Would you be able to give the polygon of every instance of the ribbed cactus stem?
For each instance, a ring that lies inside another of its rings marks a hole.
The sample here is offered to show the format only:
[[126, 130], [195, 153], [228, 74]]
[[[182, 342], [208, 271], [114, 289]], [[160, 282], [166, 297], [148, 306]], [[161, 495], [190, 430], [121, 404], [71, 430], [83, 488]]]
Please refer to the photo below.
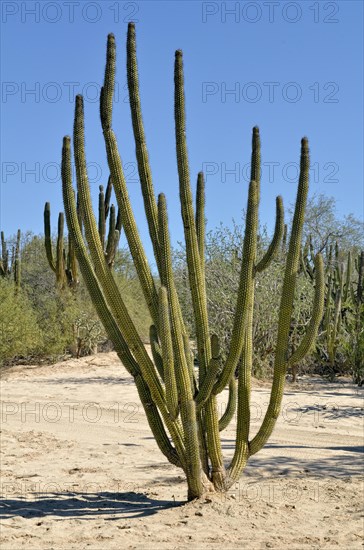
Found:
[[346, 279], [344, 289], [343, 299], [345, 303], [347, 301], [349, 296], [351, 284], [352, 266], [351, 257], [351, 253], [349, 250], [347, 258], [346, 271]]
[[195, 400], [198, 411], [202, 407], [210, 396], [218, 375], [222, 368], [220, 354], [219, 345], [217, 336], [213, 334], [211, 337], [211, 346], [212, 356], [210, 360], [206, 375], [205, 375], [203, 380], [200, 384], [200, 388]]
[[324, 267], [323, 260], [321, 254], [318, 254], [315, 259], [315, 277], [316, 281], [315, 292], [313, 303], [313, 308], [310, 322], [307, 328], [304, 336], [300, 344], [291, 357], [288, 362], [289, 367], [290, 366], [294, 365], [302, 360], [310, 351], [314, 345], [322, 317], [324, 309], [325, 288]]
[[158, 213], [153, 184], [148, 152], [145, 137], [139, 90], [139, 81], [136, 51], [136, 43], [135, 26], [132, 22], [128, 24], [127, 47], [127, 79], [129, 94], [129, 99], [136, 150], [136, 154], [138, 169], [149, 231], [158, 268], [160, 268], [159, 239], [158, 230]]
[[172, 420], [177, 419], [179, 408], [177, 387], [174, 360], [173, 347], [171, 333], [171, 328], [169, 318], [169, 308], [167, 291], [165, 287], [161, 287], [159, 291], [159, 303], [160, 325], [161, 350], [162, 352], [163, 368], [166, 392], [167, 406]]
[[177, 50], [175, 54], [174, 82], [175, 86], [175, 126], [177, 161], [179, 180], [181, 211], [184, 228], [188, 269], [192, 299], [196, 323], [196, 331], [200, 373], [201, 379], [205, 373], [211, 355], [207, 311], [205, 283], [201, 267], [201, 260], [199, 254], [191, 188], [186, 138], [186, 128], [184, 82], [182, 50]]
[[261, 170], [261, 144], [259, 128], [255, 126], [252, 132], [252, 145], [251, 168], [250, 181], [255, 181], [257, 185], [258, 201], [259, 203], [260, 197]]
[[162, 381], [164, 381], [164, 370], [162, 354], [161, 348], [159, 342], [157, 330], [155, 325], [151, 325], [149, 331], [149, 336], [153, 360]]
[[100, 185], [99, 188], [99, 209], [98, 228], [101, 244], [104, 249], [105, 246], [106, 225], [105, 206], [105, 200], [104, 189], [102, 185]]
[[196, 227], [198, 246], [201, 264], [201, 269], [204, 275], [205, 263], [205, 185], [203, 172], [199, 172], [197, 180], [196, 203]]
[[21, 232], [19, 228], [17, 231], [17, 236], [15, 248], [14, 263], [14, 279], [16, 290], [16, 291], [20, 288], [21, 278], [21, 261], [20, 257], [21, 239]]
[[287, 236], [288, 228], [287, 224], [284, 224], [284, 228], [282, 240], [282, 255], [284, 256], [286, 252], [287, 240]]
[[256, 257], [257, 240], [259, 195], [257, 182], [251, 181], [249, 188], [248, 205], [242, 256], [239, 287], [235, 312], [234, 322], [229, 352], [223, 371], [214, 389], [215, 394], [220, 393], [225, 388], [237, 366], [243, 347], [245, 328], [247, 323], [248, 315], [253, 303], [254, 272]]
[[44, 223], [45, 243], [46, 255], [50, 266], [52, 270], [56, 273], [56, 264], [54, 260], [52, 246], [51, 234], [51, 230], [50, 215], [51, 217], [50, 208], [50, 204], [48, 201], [45, 205], [44, 214]]
[[[250, 419], [250, 396], [251, 388], [252, 350], [252, 320], [254, 301], [254, 271], [256, 258], [259, 196], [258, 187], [256, 181], [251, 181], [249, 188], [246, 224], [246, 229], [243, 247], [243, 264], [246, 268], [244, 275], [244, 282], [241, 280], [239, 291], [244, 301], [244, 306], [246, 314], [245, 329], [242, 334], [242, 338], [244, 345], [243, 353], [241, 355], [241, 361], [239, 367], [238, 399], [237, 410], [238, 412], [236, 434], [236, 445], [234, 454], [228, 472], [229, 483], [239, 478], [248, 458], [248, 443]], [[240, 343], [241, 351], [243, 347]]]
[[277, 254], [278, 252], [284, 229], [284, 211], [282, 197], [278, 196], [276, 199], [276, 219], [275, 228], [272, 240], [266, 252], [262, 258], [257, 264], [255, 269], [258, 273], [262, 271], [268, 267]]
[[104, 131], [110, 129], [112, 125], [112, 116], [113, 100], [115, 81], [115, 73], [116, 51], [115, 36], [111, 32], [108, 36], [107, 45], [107, 56], [108, 62], [105, 67], [104, 82], [100, 98], [100, 111], [102, 127]]
[[249, 448], [250, 454], [254, 454], [261, 449], [271, 435], [279, 414], [282, 400], [285, 377], [288, 363], [287, 358], [287, 353], [296, 280], [298, 270], [305, 211], [309, 182], [309, 150], [307, 138], [303, 138], [301, 144], [300, 174], [295, 208], [290, 239], [280, 305], [275, 359], [274, 366], [274, 375], [269, 405], [262, 424], [258, 432], [251, 442]]
[[65, 281], [65, 273], [64, 250], [64, 239], [63, 235], [64, 231], [64, 213], [59, 213], [58, 222], [58, 231], [56, 251], [56, 279], [59, 286], [61, 289], [64, 285]]
[[107, 219], [109, 212], [111, 198], [113, 186], [112, 185], [112, 181], [110, 176], [109, 176], [107, 185], [105, 193], [105, 198], [104, 202], [105, 208], [105, 219]]
[[[199, 379], [203, 381], [211, 356], [205, 281], [199, 251], [192, 197], [186, 137], [186, 121], [185, 106], [183, 60], [182, 50], [176, 50], [175, 55], [174, 80], [175, 90], [174, 103], [176, 147], [181, 213], [184, 229], [188, 270], [192, 301], [195, 319], [199, 366]], [[216, 487], [222, 486], [225, 475], [219, 433], [216, 400], [212, 395], [206, 404], [205, 413], [208, 451], [210, 455], [212, 467], [212, 477]]]
[[235, 378], [235, 374], [233, 374], [229, 382], [229, 387], [228, 392], [229, 390], [228, 402], [225, 410], [222, 416], [219, 421], [219, 431], [223, 431], [228, 426], [232, 419], [235, 413], [237, 405], [237, 383]]

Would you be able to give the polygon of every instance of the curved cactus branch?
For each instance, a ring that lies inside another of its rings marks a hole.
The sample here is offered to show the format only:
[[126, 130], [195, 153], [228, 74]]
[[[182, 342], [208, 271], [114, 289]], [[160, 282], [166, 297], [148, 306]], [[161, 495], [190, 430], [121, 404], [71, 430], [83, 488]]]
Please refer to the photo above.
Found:
[[258, 273], [262, 271], [268, 267], [278, 252], [280, 243], [283, 235], [284, 229], [284, 214], [283, 203], [282, 199], [279, 195], [276, 199], [276, 219], [275, 228], [272, 240], [266, 252], [262, 258], [257, 264], [255, 269]]
[[313, 308], [310, 322], [305, 334], [300, 344], [288, 361], [288, 367], [294, 365], [300, 361], [308, 354], [315, 342], [318, 330], [323, 314], [325, 291], [324, 264], [321, 253], [315, 257], [315, 279], [316, 281], [315, 294], [313, 302]]

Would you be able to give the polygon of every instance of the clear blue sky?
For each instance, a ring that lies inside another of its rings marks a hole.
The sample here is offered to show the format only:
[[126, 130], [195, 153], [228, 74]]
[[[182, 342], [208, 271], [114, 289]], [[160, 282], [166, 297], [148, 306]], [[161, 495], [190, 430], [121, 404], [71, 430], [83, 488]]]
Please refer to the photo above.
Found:
[[117, 78], [119, 91], [114, 110], [114, 123], [138, 223], [149, 255], [152, 249], [148, 240], [137, 177], [129, 107], [127, 101], [125, 59], [125, 40], [128, 20], [137, 21], [137, 40], [143, 114], [156, 192], [165, 191], [168, 201], [173, 243], [182, 238], [174, 139], [173, 102], [173, 65], [175, 48], [184, 50], [187, 111], [187, 132], [192, 181], [203, 167], [207, 173], [207, 214], [209, 228], [240, 219], [247, 197], [246, 166], [250, 159], [251, 127], [258, 124], [262, 137], [263, 183], [260, 221], [272, 229], [274, 221], [274, 196], [282, 194], [287, 208], [296, 193], [296, 173], [301, 137], [307, 135], [310, 141], [312, 165], [311, 192], [334, 195], [340, 215], [351, 213], [363, 218], [363, 1], [237, 2], [78, 1], [20, 2], [2, 0], [2, 100], [1, 159], [2, 165], [0, 225], [8, 236], [18, 229], [42, 232], [44, 201], [51, 201], [54, 228], [58, 211], [62, 209], [59, 166], [62, 136], [72, 133], [74, 94], [84, 92], [86, 108], [86, 143], [93, 197], [97, 197], [98, 185], [107, 181], [108, 173], [96, 99], [103, 78], [106, 37], [109, 32], [115, 32], [118, 49]]

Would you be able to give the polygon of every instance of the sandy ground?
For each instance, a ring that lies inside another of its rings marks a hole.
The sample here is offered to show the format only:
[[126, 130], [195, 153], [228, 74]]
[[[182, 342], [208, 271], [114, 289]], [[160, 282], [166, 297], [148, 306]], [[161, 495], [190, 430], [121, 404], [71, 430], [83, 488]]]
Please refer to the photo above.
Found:
[[[132, 380], [113, 352], [43, 367], [13, 367], [3, 373], [1, 391], [2, 402], [1, 459], [1, 543], [1, 549], [90, 549], [99, 550], [128, 548], [147, 549], [190, 549], [239, 548], [322, 549], [337, 548], [354, 549], [363, 547], [363, 441], [364, 389], [356, 388], [347, 379], [332, 383], [306, 378], [294, 385], [288, 383], [281, 416], [269, 444], [251, 459], [241, 480], [226, 496], [185, 504], [186, 486], [182, 472], [168, 463], [158, 449], [151, 435]], [[255, 381], [252, 399], [252, 432], [256, 431], [262, 419], [269, 395], [269, 384]], [[224, 451], [227, 462], [233, 451], [235, 422], [222, 434]], [[221, 411], [228, 397], [225, 391], [221, 396]]]

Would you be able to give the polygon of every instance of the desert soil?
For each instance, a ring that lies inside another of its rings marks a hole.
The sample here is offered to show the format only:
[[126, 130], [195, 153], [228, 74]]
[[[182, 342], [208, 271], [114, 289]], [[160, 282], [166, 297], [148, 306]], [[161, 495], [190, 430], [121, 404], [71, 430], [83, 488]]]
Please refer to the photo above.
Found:
[[[275, 430], [267, 446], [251, 459], [239, 483], [224, 497], [215, 497], [185, 504], [186, 485], [182, 471], [166, 461], [154, 442], [132, 380], [113, 352], [47, 366], [19, 366], [5, 370], [1, 383], [2, 411], [1, 446], [1, 545], [1, 549], [63, 549], [223, 549], [355, 549], [363, 547], [363, 444], [364, 388], [356, 388], [347, 378], [331, 383], [316, 379], [303, 378], [296, 384], [287, 384], [282, 411]], [[252, 399], [252, 434], [259, 428], [269, 398], [270, 384], [255, 381]], [[222, 433], [222, 442], [227, 464], [233, 453], [235, 421]], [[227, 391], [220, 398], [221, 412], [227, 400]]]

